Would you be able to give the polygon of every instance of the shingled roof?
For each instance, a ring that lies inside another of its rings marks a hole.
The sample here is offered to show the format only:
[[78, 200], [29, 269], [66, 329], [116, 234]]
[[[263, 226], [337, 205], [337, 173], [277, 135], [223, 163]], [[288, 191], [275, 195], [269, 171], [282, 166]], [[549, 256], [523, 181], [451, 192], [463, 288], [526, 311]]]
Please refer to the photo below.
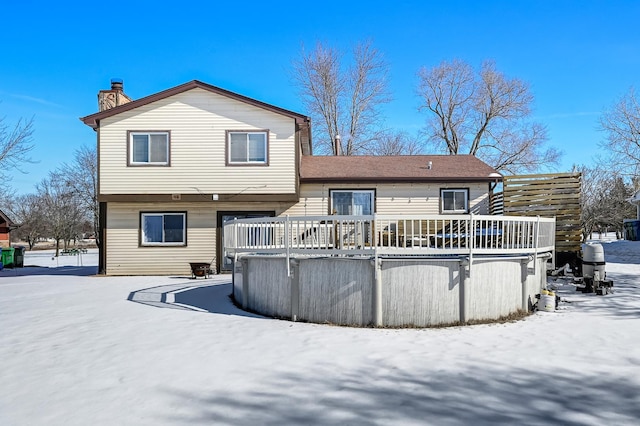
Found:
[[411, 156], [302, 156], [301, 162], [300, 177], [301, 182], [311, 183], [330, 182], [494, 182], [502, 180], [502, 176], [494, 169], [474, 156], [468, 155], [413, 155]]

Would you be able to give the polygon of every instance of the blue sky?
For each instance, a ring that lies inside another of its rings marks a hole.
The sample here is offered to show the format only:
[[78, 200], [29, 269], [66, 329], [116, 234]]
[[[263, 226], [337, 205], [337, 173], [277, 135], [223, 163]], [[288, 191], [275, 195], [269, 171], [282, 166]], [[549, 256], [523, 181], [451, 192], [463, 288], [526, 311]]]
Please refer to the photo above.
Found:
[[640, 1], [413, 1], [231, 2], [205, 1], [199, 2], [115, 1], [99, 2], [21, 0], [5, 2], [0, 9], [0, 114], [11, 124], [19, 118], [35, 117], [33, 164], [26, 167], [27, 175], [14, 172], [11, 184], [19, 193], [34, 192], [34, 185], [62, 163], [72, 161], [74, 151], [83, 144], [95, 144], [95, 133], [77, 118], [97, 112], [97, 91], [110, 87], [110, 78], [123, 78], [125, 92], [135, 99], [196, 79], [272, 104], [306, 114], [290, 76], [291, 64], [303, 45], [311, 47], [319, 40], [346, 51], [360, 40], [371, 39], [390, 65], [390, 89], [394, 99], [384, 110], [387, 127], [402, 129], [414, 134], [423, 126], [426, 116], [418, 112], [417, 71], [457, 57], [477, 67], [486, 59], [494, 60], [499, 71], [528, 82], [535, 97], [534, 117], [548, 126], [550, 143], [565, 152], [559, 171], [570, 171], [572, 164], [591, 164], [604, 135], [597, 130], [599, 115], [640, 80]]

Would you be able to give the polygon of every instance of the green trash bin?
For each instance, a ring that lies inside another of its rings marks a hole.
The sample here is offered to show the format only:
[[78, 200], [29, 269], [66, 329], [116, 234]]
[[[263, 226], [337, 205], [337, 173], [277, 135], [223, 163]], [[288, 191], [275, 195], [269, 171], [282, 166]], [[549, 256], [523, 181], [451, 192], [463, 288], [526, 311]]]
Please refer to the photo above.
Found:
[[625, 233], [625, 239], [632, 241], [640, 241], [640, 220], [625, 220], [623, 224], [624, 229]]
[[2, 247], [0, 247], [0, 270], [2, 270], [4, 266], [2, 260]]
[[26, 248], [21, 246], [17, 246], [13, 249], [15, 249], [14, 256], [14, 266], [19, 268], [23, 268], [24, 266], [24, 256]]
[[14, 248], [9, 247], [11, 248], [6, 248], [2, 249], [2, 254], [1, 252], [3, 266], [6, 268], [12, 268], [14, 265]]

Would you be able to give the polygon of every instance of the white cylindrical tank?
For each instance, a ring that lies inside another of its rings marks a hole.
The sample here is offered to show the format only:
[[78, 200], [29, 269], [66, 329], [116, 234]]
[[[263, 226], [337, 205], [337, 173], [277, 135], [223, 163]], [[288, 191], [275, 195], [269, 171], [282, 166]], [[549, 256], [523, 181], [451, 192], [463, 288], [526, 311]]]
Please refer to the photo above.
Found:
[[583, 246], [583, 262], [582, 273], [583, 277], [587, 277], [594, 278], [597, 272], [601, 281], [605, 279], [605, 264], [604, 250], [602, 245], [598, 243], [588, 243]]

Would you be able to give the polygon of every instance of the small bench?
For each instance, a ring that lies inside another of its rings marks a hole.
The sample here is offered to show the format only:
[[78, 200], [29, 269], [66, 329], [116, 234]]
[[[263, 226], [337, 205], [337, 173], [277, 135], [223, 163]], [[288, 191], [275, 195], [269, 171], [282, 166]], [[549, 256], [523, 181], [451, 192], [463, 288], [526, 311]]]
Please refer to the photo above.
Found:
[[72, 249], [65, 249], [61, 250], [60, 255], [77, 255], [81, 253], [86, 253], [89, 251], [85, 248], [74, 248]]

